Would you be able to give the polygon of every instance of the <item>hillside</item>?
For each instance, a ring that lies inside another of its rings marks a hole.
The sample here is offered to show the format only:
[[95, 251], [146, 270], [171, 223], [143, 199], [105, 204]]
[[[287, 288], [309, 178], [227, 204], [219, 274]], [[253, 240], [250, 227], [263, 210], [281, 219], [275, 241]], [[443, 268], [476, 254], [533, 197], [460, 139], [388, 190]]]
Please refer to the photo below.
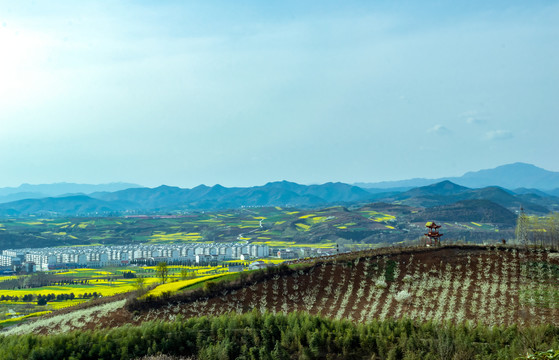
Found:
[[[410, 206], [423, 207], [433, 207], [453, 204], [460, 201], [467, 200], [486, 200], [500, 205], [510, 210], [514, 211], [522, 207], [528, 212], [540, 214], [546, 214], [559, 205], [559, 199], [550, 196], [544, 197], [530, 193], [516, 194], [511, 191], [495, 186], [490, 186], [478, 189], [472, 189], [458, 185], [452, 182], [446, 180], [441, 182], [412, 189], [405, 192], [392, 195], [379, 199], [388, 202], [396, 202]], [[460, 218], [457, 215], [455, 219]]]
[[461, 324], [467, 321], [492, 325], [516, 324], [524, 326], [559, 322], [559, 257], [554, 253], [508, 248], [490, 248], [470, 246], [451, 246], [442, 248], [390, 249], [339, 255], [335, 257], [299, 264], [294, 268], [280, 267], [241, 276], [236, 282], [215, 281], [201, 289], [158, 298], [151, 298], [129, 301], [119, 300], [77, 311], [65, 310], [64, 314], [52, 316], [9, 330], [8, 334], [32, 332], [50, 334], [79, 329], [105, 328], [160, 319], [168, 321], [180, 316], [188, 318], [203, 315], [217, 315], [231, 313], [261, 312], [284, 313], [300, 311], [336, 319], [347, 319], [360, 324], [374, 319], [409, 318], [419, 322], [430, 321]]
[[34, 215], [37, 216], [80, 216], [96, 214], [110, 214], [116, 212], [124, 212], [134, 204], [123, 202], [115, 203], [97, 199], [84, 195], [73, 195], [75, 196], [55, 197], [50, 197], [38, 199], [27, 199], [9, 203], [0, 204], [0, 216], [5, 217], [18, 217]]
[[[418, 237], [423, 235], [424, 222], [417, 224], [419, 215], [429, 216], [430, 208], [424, 209], [404, 205], [383, 203], [373, 203], [349, 208], [338, 206], [308, 210], [290, 208], [268, 207], [175, 215], [88, 217], [50, 217], [21, 219], [5, 219], [0, 222], [0, 248], [50, 247], [54, 246], [95, 244], [114, 245], [141, 243], [165, 244], [196, 241], [236, 242], [241, 238], [245, 241], [268, 244], [275, 247], [295, 246], [302, 244], [334, 248], [336, 244], [352, 246], [384, 246], [403, 241], [415, 244]], [[500, 206], [484, 201], [468, 207], [466, 214], [470, 220], [462, 220], [464, 209], [450, 205], [446, 210], [445, 239], [461, 239], [467, 236], [470, 241], [488, 242], [514, 237], [514, 220], [502, 222], [503, 210]], [[476, 228], [467, 227], [471, 221], [481, 222]], [[502, 221], [498, 224], [486, 223], [482, 219]], [[104, 203], [92, 199], [93, 205]], [[441, 221], [435, 217], [427, 221]], [[57, 202], [63, 199], [52, 199]], [[509, 217], [511, 213], [505, 209]]]
[[440, 221], [453, 221], [458, 218], [465, 222], [490, 223], [513, 227], [516, 223], [517, 215], [497, 204], [487, 200], [463, 200], [452, 204], [423, 209], [417, 213], [412, 217], [411, 221], [416, 222], [426, 222], [436, 218]]

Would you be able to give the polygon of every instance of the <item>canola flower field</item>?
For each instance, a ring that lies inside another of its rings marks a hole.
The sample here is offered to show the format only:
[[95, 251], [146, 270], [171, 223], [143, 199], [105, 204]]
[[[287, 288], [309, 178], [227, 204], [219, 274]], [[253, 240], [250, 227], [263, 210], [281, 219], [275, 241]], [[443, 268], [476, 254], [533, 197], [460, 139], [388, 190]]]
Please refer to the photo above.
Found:
[[151, 290], [145, 296], [153, 295], [151, 296], [159, 296], [167, 292], [175, 292], [185, 288], [189, 286], [203, 282], [220, 277], [228, 273], [222, 273], [220, 274], [204, 276], [198, 278], [178, 281], [162, 284]]
[[[72, 279], [74, 283], [30, 288], [0, 289], [0, 328], [13, 325], [32, 317], [40, 316], [61, 309], [77, 305], [87, 301], [92, 298], [101, 296], [105, 297], [137, 290], [138, 286], [138, 278], [142, 279], [142, 286], [151, 287], [160, 283], [155, 266], [94, 269], [85, 268], [68, 270], [61, 270], [46, 272], [44, 276], [50, 276], [51, 281]], [[150, 295], [158, 296], [165, 292], [174, 292], [189, 286], [228, 274], [228, 266], [172, 266], [168, 267], [168, 275], [167, 282], [156, 287], [149, 292]], [[0, 282], [17, 279], [17, 276], [0, 276]], [[40, 297], [50, 297], [47, 303], [43, 305], [37, 305]], [[123, 273], [134, 274], [135, 278], [123, 278]], [[185, 269], [189, 279], [181, 279], [185, 274]], [[246, 262], [247, 267], [250, 262]]]

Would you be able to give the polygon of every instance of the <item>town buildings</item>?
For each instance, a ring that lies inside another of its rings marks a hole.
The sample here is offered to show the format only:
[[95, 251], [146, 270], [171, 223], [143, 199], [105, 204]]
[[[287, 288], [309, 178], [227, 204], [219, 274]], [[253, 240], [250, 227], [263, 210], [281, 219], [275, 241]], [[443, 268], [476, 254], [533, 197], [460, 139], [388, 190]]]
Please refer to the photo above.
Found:
[[37, 271], [45, 271], [58, 268], [75, 267], [88, 267], [97, 268], [107, 266], [124, 266], [134, 263], [144, 264], [165, 261], [169, 263], [187, 262], [201, 264], [230, 260], [244, 260], [267, 257], [271, 254], [267, 245], [244, 244], [232, 243], [234, 244], [217, 243], [209, 244], [191, 243], [189, 244], [170, 244], [166, 245], [152, 244], [145, 244], [114, 246], [94, 246], [72, 247], [41, 248], [10, 250], [3, 250], [0, 256], [0, 266], [9, 266], [33, 263]]

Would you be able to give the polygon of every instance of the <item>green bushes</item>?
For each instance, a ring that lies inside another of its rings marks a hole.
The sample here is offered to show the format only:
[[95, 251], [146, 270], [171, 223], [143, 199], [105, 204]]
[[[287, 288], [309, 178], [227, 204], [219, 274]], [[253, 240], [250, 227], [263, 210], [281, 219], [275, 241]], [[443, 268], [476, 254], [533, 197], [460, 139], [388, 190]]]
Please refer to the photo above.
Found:
[[[149, 355], [162, 354], [177, 356], [192, 356], [198, 359], [289, 359], [295, 358], [316, 359], [361, 359], [365, 358], [398, 359], [511, 359], [527, 353], [559, 348], [559, 327], [549, 325], [522, 329], [515, 327], [504, 328], [498, 327], [438, 325], [430, 322], [418, 324], [408, 320], [375, 321], [365, 324], [357, 324], [347, 321], [337, 321], [301, 313], [285, 315], [262, 314], [255, 312], [242, 315], [229, 315], [211, 318], [204, 317], [178, 320], [173, 322], [149, 322], [137, 327], [127, 326], [110, 330], [77, 332], [52, 336], [33, 335], [0, 337], [0, 358], [5, 360], [26, 359], [134, 359]], [[539, 343], [527, 343], [525, 339], [532, 339], [537, 333]]]
[[547, 350], [549, 351], [541, 352], [537, 352], [533, 354], [529, 354], [525, 357], [520, 357], [515, 360], [518, 360], [526, 359], [529, 360], [544, 360], [555, 359], [559, 359], [559, 350]]

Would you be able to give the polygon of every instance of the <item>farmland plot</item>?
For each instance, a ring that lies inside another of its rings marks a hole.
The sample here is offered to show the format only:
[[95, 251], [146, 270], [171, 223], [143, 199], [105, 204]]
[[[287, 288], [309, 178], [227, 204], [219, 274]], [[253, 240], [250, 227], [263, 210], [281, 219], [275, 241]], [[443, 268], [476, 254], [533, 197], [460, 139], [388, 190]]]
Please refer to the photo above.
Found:
[[[489, 325], [532, 325], [559, 321], [559, 267], [556, 262], [548, 261], [548, 254], [544, 251], [527, 252], [522, 250], [489, 248], [473, 250], [441, 249], [425, 253], [415, 253], [392, 255], [380, 255], [322, 264], [293, 272], [289, 275], [279, 276], [246, 287], [238, 291], [224, 292], [219, 296], [199, 300], [189, 304], [176, 304], [176, 311], [188, 317], [200, 314], [217, 315], [231, 311], [244, 312], [259, 309], [275, 313], [280, 312], [304, 311], [337, 319], [344, 318], [361, 322], [374, 319], [401, 318], [405, 317], [420, 321], [463, 323], [467, 321]], [[145, 320], [159, 318], [159, 313], [152, 310]]]

